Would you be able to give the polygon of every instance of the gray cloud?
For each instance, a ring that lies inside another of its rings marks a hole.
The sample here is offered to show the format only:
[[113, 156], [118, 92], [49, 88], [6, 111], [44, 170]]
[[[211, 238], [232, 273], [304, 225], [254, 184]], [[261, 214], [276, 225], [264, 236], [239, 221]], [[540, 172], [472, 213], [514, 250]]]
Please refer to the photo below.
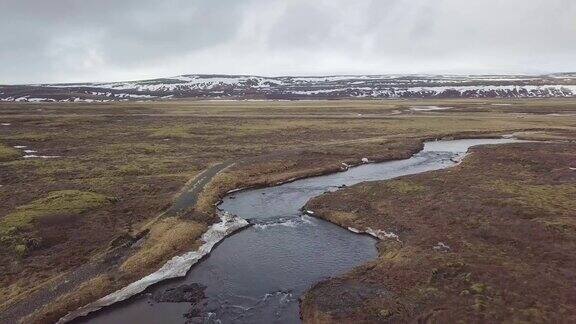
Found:
[[576, 3], [572, 0], [496, 0], [474, 1], [450, 0], [314, 0], [127, 0], [123, 1], [35, 0], [3, 0], [0, 5], [0, 83], [55, 82], [133, 79], [191, 73], [216, 73], [274, 75], [297, 74], [301, 75], [355, 73], [494, 73], [568, 71], [576, 71]]

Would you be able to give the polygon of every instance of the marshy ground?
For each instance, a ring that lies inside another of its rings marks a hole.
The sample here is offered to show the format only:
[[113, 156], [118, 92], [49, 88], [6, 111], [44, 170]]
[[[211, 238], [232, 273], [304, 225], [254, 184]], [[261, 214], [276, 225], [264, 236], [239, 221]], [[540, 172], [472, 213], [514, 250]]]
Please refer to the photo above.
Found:
[[[0, 310], [6, 322], [34, 313], [29, 319], [36, 321], [53, 321], [76, 307], [101, 296], [155, 270], [171, 257], [195, 247], [202, 232], [215, 221], [212, 205], [228, 190], [253, 185], [271, 185], [283, 180], [340, 170], [342, 162], [349, 164], [359, 163], [364, 157], [374, 160], [405, 158], [420, 148], [423, 139], [449, 137], [486, 136], [513, 133], [526, 138], [574, 141], [576, 131], [576, 100], [530, 100], [508, 101], [486, 100], [423, 101], [306, 101], [288, 102], [248, 101], [238, 102], [204, 101], [143, 102], [104, 104], [30, 104], [4, 103], [0, 105], [0, 199], [3, 207], [0, 211]], [[537, 164], [560, 151], [573, 152], [573, 144], [557, 144], [555, 152], [549, 146], [531, 150], [500, 149], [493, 151], [521, 166], [524, 160], [532, 168], [514, 173], [490, 167], [491, 159], [477, 160], [476, 153], [461, 168], [476, 162], [494, 188], [504, 188], [509, 196], [525, 185], [556, 185], [547, 178], [537, 178], [548, 169]], [[185, 184], [208, 168], [222, 162], [235, 162], [232, 167], [217, 175], [205, 188], [197, 204], [182, 214], [161, 216]], [[50, 303], [27, 304], [34, 293], [42, 294], [81, 266], [92, 263], [102, 265], [77, 278], [79, 284], [50, 295]], [[489, 309], [490, 296], [478, 299], [472, 287], [457, 287], [470, 293], [466, 300], [481, 299], [479, 308]], [[513, 199], [500, 199], [497, 210], [516, 210], [520, 205]], [[568, 213], [559, 219], [541, 221], [555, 224], [569, 232], [571, 221]], [[449, 200], [450, 205], [437, 211], [463, 208], [464, 200]], [[397, 184], [401, 193], [427, 184]], [[490, 287], [498, 285], [471, 276], [470, 283]], [[454, 183], [470, 174], [451, 172]], [[562, 251], [569, 247], [557, 236], [556, 243]], [[384, 316], [398, 316], [391, 306], [378, 308], [391, 311]], [[557, 175], [561, 181], [569, 181], [571, 173]], [[448, 109], [412, 109], [421, 106], [443, 107]], [[512, 183], [509, 178], [498, 178], [504, 174], [519, 178]], [[488, 227], [486, 236], [497, 235]], [[536, 188], [534, 194], [550, 192]], [[410, 194], [403, 196], [409, 204]]]

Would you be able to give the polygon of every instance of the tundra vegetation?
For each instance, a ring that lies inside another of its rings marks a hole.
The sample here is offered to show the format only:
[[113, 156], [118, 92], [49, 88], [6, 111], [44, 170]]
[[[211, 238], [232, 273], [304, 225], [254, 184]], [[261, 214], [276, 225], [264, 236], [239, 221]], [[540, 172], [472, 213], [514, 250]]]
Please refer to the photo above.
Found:
[[[421, 148], [422, 140], [449, 137], [497, 136], [513, 133], [523, 138], [569, 141], [574, 139], [576, 100], [506, 100], [503, 106], [499, 100], [355, 101], [168, 101], [85, 104], [71, 103], [0, 103], [0, 199], [3, 207], [0, 211], [0, 312], [5, 320], [13, 321], [31, 314], [30, 321], [53, 321], [72, 309], [106, 294], [157, 269], [170, 258], [198, 246], [201, 234], [215, 221], [214, 204], [229, 190], [242, 187], [271, 185], [288, 179], [338, 171], [345, 164], [357, 164], [365, 157], [375, 161], [406, 158]], [[538, 164], [527, 164], [513, 173], [519, 177], [514, 181], [489, 176], [479, 186], [488, 186], [509, 199], [497, 199], [503, 210], [536, 203], [544, 210], [571, 206], [572, 184], [524, 182], [538, 175]], [[217, 175], [204, 189], [196, 205], [177, 215], [163, 214], [183, 188], [203, 171], [217, 164], [231, 161], [236, 164]], [[430, 184], [402, 180], [385, 185], [386, 192], [402, 197], [419, 197], [428, 193]], [[543, 218], [537, 223], [550, 228], [571, 228], [570, 216], [565, 215], [559, 218]], [[355, 211], [339, 211], [342, 222], [363, 221]], [[27, 303], [53, 287], [60, 287], [49, 300]], [[438, 111], [413, 111], [410, 107], [431, 105], [452, 108]], [[387, 256], [399, 262], [408, 259], [411, 250]], [[73, 276], [77, 270], [92, 264], [99, 264], [81, 276]], [[388, 309], [389, 316], [398, 316], [392, 308], [380, 307], [378, 312]], [[515, 152], [522, 166], [523, 150]], [[23, 158], [31, 149], [37, 157]], [[558, 199], [549, 198], [553, 192], [561, 193]], [[73, 279], [77, 284], [60, 285]], [[487, 298], [478, 301], [488, 305]]]
[[394, 232], [400, 240], [382, 240], [378, 246], [380, 257], [348, 274], [317, 284], [304, 298], [302, 311], [305, 321], [314, 323], [335, 322], [429, 321], [434, 322], [539, 322], [569, 323], [576, 321], [576, 307], [574, 303], [576, 280], [573, 275], [576, 268], [576, 258], [573, 251], [576, 246], [576, 172], [570, 168], [576, 163], [576, 143], [575, 139], [564, 143], [531, 143], [473, 148], [470, 156], [460, 165], [450, 169], [405, 177], [395, 180], [364, 183], [315, 198], [306, 205], [318, 216], [341, 225], [362, 230], [369, 228]]

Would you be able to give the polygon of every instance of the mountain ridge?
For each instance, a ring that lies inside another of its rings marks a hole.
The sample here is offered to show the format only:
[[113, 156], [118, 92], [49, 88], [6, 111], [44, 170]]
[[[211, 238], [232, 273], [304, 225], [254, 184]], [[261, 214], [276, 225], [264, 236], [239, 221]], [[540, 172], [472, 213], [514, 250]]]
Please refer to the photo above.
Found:
[[246, 75], [206, 74], [185, 74], [171, 77], [129, 81], [107, 82], [56, 83], [17, 85], [0, 85], [0, 101], [17, 102], [98, 102], [142, 100], [193, 99], [223, 99], [236, 100], [253, 99], [292, 100], [315, 99], [345, 99], [362, 98], [369, 99], [438, 98], [557, 98], [576, 97], [576, 72], [564, 72], [541, 75], [500, 75], [496, 74], [476, 75], [409, 74], [371, 75], [294, 76], [269, 77]]

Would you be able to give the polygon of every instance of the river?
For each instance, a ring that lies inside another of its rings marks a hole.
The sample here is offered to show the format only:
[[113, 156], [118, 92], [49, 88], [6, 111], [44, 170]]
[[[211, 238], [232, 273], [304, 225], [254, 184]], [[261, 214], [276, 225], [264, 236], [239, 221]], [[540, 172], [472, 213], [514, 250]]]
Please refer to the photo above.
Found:
[[[324, 279], [345, 273], [377, 256], [376, 239], [368, 235], [359, 235], [325, 221], [308, 216], [300, 210], [308, 200], [325, 192], [367, 181], [382, 180], [446, 168], [455, 165], [466, 153], [469, 147], [477, 145], [510, 143], [518, 140], [503, 139], [471, 139], [427, 142], [422, 151], [405, 160], [363, 164], [343, 172], [304, 179], [272, 187], [242, 191], [230, 194], [223, 199], [219, 209], [250, 221], [253, 225], [228, 237], [213, 249], [209, 256], [193, 266], [184, 278], [159, 283], [138, 296], [91, 314], [78, 322], [91, 323], [263, 323], [300, 323], [298, 298], [314, 284]], [[168, 290], [194, 283], [204, 286], [204, 299], [196, 305], [186, 302], [160, 302], [154, 297]]]

